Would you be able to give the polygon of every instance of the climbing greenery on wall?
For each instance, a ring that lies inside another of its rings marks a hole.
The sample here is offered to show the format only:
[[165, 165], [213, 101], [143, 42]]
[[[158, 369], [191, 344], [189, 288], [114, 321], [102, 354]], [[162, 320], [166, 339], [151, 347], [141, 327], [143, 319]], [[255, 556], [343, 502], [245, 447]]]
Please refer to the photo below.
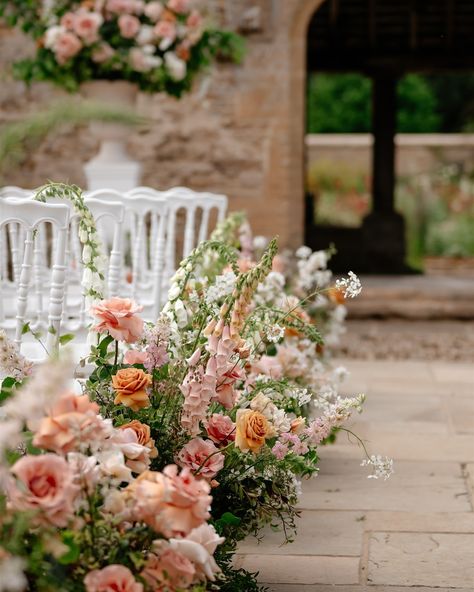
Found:
[[[397, 90], [398, 98], [397, 129], [402, 133], [458, 132], [469, 128], [469, 122], [473, 112], [472, 95], [465, 89], [472, 89], [474, 93], [474, 76], [451, 76], [448, 84], [437, 76], [427, 77], [416, 74], [409, 74], [399, 81]], [[357, 73], [349, 74], [312, 74], [308, 80], [307, 115], [307, 129], [309, 133], [356, 133], [371, 132], [371, 80]], [[449, 87], [448, 93], [445, 86]]]

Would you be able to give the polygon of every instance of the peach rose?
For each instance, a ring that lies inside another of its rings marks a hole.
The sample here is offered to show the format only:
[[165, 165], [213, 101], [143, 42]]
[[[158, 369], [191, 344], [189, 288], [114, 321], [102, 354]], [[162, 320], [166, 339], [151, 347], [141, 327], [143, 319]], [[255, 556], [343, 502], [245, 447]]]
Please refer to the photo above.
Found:
[[194, 528], [198, 527], [210, 518], [209, 509], [212, 498], [209, 494], [211, 488], [206, 481], [196, 479], [188, 468], [184, 468], [179, 475], [176, 465], [169, 465], [162, 473], [151, 471], [145, 471], [126, 489], [134, 502], [134, 514], [136, 519], [143, 521], [158, 532], [167, 537], [178, 536], [185, 536]]
[[130, 39], [136, 36], [140, 29], [140, 21], [135, 16], [124, 14], [119, 17], [118, 21], [118, 25], [120, 30], [121, 35], [125, 38]]
[[76, 16], [73, 23], [74, 32], [87, 44], [89, 45], [95, 42], [99, 39], [99, 29], [103, 22], [103, 18], [101, 14], [94, 12], [79, 12]]
[[302, 433], [306, 427], [306, 419], [303, 417], [297, 417], [291, 421], [291, 432], [296, 434], [298, 435]]
[[169, 9], [177, 13], [182, 14], [188, 12], [190, 3], [189, 0], [169, 0], [167, 6]]
[[119, 427], [119, 430], [128, 432], [129, 431], [133, 432], [137, 443], [146, 449], [148, 458], [153, 459], [159, 455], [153, 438], [151, 438], [151, 431], [149, 426], [137, 420], [134, 420]]
[[38, 511], [38, 516], [33, 519], [35, 523], [52, 525], [58, 527], [65, 527], [73, 516], [74, 508], [74, 501], [78, 493], [78, 489], [74, 482], [74, 475], [66, 460], [54, 454], [45, 454], [41, 455], [27, 455], [23, 457], [14, 464], [11, 471], [17, 479], [8, 486], [8, 498], [13, 509], [23, 511]]
[[136, 581], [131, 571], [125, 566], [116, 564], [112, 564], [100, 570], [94, 570], [88, 573], [84, 579], [86, 592], [143, 592], [143, 584]]
[[149, 357], [146, 352], [142, 352], [135, 350], [128, 350], [124, 356], [124, 363], [132, 365], [137, 364], [143, 364], [147, 361]]
[[99, 323], [92, 328], [100, 333], [108, 332], [114, 339], [128, 343], [134, 343], [140, 338], [143, 332], [143, 320], [135, 314], [143, 308], [130, 299], [114, 298], [100, 302], [91, 308], [91, 314], [99, 320]]
[[134, 411], [144, 408], [149, 407], [150, 403], [146, 388], [151, 385], [152, 379], [151, 375], [145, 373], [143, 370], [132, 367], [119, 370], [116, 374], [112, 376], [112, 384], [114, 389], [117, 394], [114, 401], [115, 404], [122, 404], [130, 408]]
[[191, 469], [195, 475], [203, 478], [209, 480], [215, 477], [218, 472], [223, 468], [225, 459], [223, 454], [219, 452], [219, 450], [211, 440], [204, 440], [201, 438], [194, 438], [187, 443], [178, 454], [178, 464], [183, 467], [187, 467]]
[[216, 444], [226, 445], [231, 441], [235, 441], [235, 425], [231, 418], [225, 415], [219, 414], [214, 414], [206, 421], [205, 426], [208, 435]]
[[65, 32], [58, 35], [53, 48], [57, 62], [62, 65], [77, 54], [82, 48], [82, 44], [78, 37], [72, 33], [68, 32]]
[[61, 396], [50, 409], [49, 415], [41, 420], [34, 436], [33, 443], [36, 447], [53, 451], [59, 454], [66, 454], [78, 449], [79, 443], [95, 437], [102, 424], [101, 420], [98, 416], [100, 406], [89, 400], [87, 395], [78, 396], [70, 392]]
[[260, 412], [247, 409], [240, 409], [237, 411], [236, 424], [236, 434], [235, 445], [244, 452], [251, 451], [256, 454], [261, 448], [265, 442], [266, 437], [272, 433], [271, 427], [265, 416]]
[[193, 581], [196, 571], [192, 562], [182, 554], [174, 550], [168, 548], [158, 556], [153, 554], [150, 555], [141, 574], [152, 590], [185, 590], [189, 588]]

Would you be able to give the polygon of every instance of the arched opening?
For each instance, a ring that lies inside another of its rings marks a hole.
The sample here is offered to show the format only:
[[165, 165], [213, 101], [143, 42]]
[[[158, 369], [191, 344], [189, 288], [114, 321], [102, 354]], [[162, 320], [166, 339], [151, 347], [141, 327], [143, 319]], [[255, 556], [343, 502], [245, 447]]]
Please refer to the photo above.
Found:
[[311, 199], [307, 196], [306, 221], [306, 242], [314, 248], [322, 248], [334, 241], [339, 251], [334, 264], [344, 270], [350, 266], [361, 272], [397, 273], [410, 271], [406, 264], [404, 219], [395, 209], [395, 138], [397, 118], [397, 82], [409, 73], [465, 72], [474, 69], [474, 6], [467, 0], [325, 0], [316, 10], [310, 20], [307, 36], [307, 77], [312, 73], [362, 73], [368, 80], [372, 93], [371, 127], [373, 145], [371, 149], [370, 212], [366, 215], [360, 228], [332, 228], [315, 226]]

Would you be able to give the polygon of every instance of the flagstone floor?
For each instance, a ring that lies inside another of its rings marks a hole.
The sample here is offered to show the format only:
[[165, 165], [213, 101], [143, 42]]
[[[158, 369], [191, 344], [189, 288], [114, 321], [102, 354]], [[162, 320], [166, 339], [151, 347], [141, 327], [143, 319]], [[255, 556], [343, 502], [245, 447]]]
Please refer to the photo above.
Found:
[[395, 474], [386, 483], [366, 478], [367, 469], [359, 466], [363, 451], [341, 434], [336, 445], [323, 449], [320, 476], [304, 484], [298, 535], [294, 543], [280, 547], [281, 534], [269, 533], [261, 545], [251, 540], [241, 546], [238, 562], [249, 570], [260, 572], [260, 581], [266, 583], [272, 592], [417, 592], [474, 592], [474, 364], [435, 362], [353, 361], [343, 363], [351, 372], [344, 394], [365, 392], [367, 396], [365, 412], [353, 422], [353, 429], [368, 442], [371, 451], [395, 458]]

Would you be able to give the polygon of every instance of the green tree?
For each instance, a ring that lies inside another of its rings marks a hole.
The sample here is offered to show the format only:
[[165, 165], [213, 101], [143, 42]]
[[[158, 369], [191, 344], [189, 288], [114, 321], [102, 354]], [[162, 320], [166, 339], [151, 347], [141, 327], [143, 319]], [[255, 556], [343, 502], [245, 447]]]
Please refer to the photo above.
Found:
[[[307, 128], [310, 133], [359, 133], [371, 131], [371, 99], [372, 87], [370, 79], [354, 72], [353, 74], [321, 74], [311, 75], [308, 82], [307, 121]], [[398, 101], [397, 128], [399, 132], [412, 133], [425, 133], [439, 131], [441, 121], [438, 111], [437, 99], [429, 83], [421, 75], [411, 74], [401, 79], [397, 89]]]

